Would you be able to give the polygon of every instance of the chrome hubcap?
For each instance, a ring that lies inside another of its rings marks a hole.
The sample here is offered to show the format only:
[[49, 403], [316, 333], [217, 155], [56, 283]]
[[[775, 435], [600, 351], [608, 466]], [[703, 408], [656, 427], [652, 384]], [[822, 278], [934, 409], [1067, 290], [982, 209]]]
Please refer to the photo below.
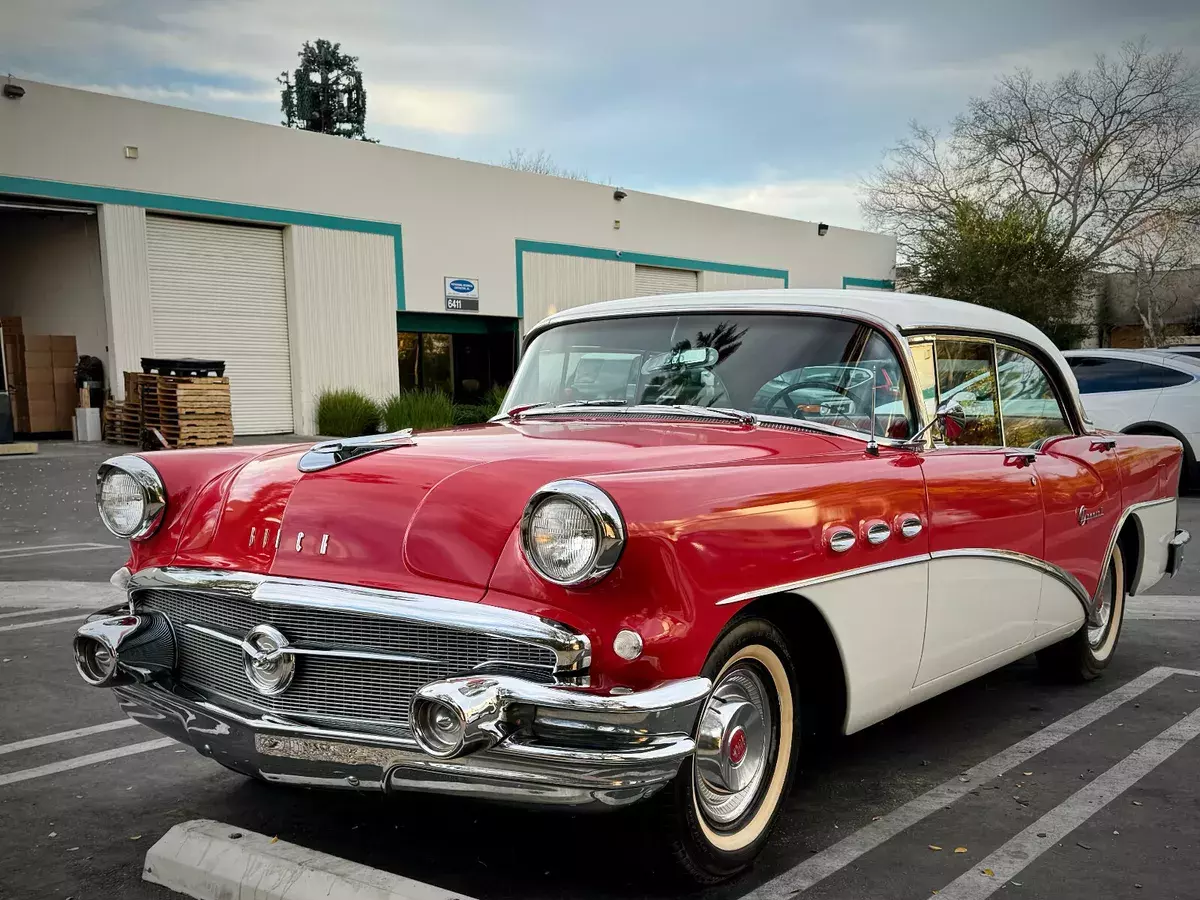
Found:
[[700, 810], [713, 824], [726, 825], [735, 821], [751, 807], [767, 779], [768, 760], [773, 738], [773, 716], [767, 688], [756, 670], [749, 665], [739, 664], [727, 671], [718, 681], [701, 715], [695, 758], [695, 792]]
[[1097, 649], [1105, 640], [1115, 604], [1116, 588], [1110, 568], [1106, 573], [1098, 591], [1099, 598], [1097, 605], [1089, 619], [1089, 624], [1087, 636], [1090, 647]]

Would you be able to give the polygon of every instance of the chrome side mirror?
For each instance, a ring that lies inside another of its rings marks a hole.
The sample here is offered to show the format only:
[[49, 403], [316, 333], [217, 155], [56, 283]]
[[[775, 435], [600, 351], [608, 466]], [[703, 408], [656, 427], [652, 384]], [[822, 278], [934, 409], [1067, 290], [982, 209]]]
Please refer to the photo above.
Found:
[[964, 432], [967, 422], [966, 413], [958, 394], [947, 399], [936, 408], [935, 419], [939, 424], [946, 439], [953, 440]]
[[940, 426], [943, 436], [948, 440], [954, 440], [965, 430], [967, 419], [966, 412], [960, 399], [962, 396], [973, 397], [968, 392], [961, 392], [945, 400], [936, 408], [934, 418], [929, 422], [915, 435], [906, 442], [906, 446], [912, 447], [921, 443], [927, 433], [936, 425]]

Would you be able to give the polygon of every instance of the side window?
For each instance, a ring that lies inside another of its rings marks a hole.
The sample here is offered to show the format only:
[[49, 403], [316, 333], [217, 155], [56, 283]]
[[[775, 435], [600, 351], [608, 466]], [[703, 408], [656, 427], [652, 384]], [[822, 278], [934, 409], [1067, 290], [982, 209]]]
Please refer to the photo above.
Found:
[[1190, 382], [1194, 379], [1186, 373], [1152, 364], [1144, 364], [1144, 371], [1140, 382], [1142, 389], [1156, 389], [1176, 386]]
[[1005, 445], [1016, 447], [1030, 447], [1047, 438], [1072, 433], [1048, 377], [1035, 360], [1013, 348], [997, 347], [997, 373], [999, 384], [999, 395]]
[[934, 346], [939, 403], [957, 397], [966, 415], [966, 426], [959, 435], [946, 435], [946, 444], [964, 446], [1002, 446], [996, 387], [994, 345], [983, 341], [939, 339]]
[[1143, 388], [1140, 380], [1146, 366], [1139, 362], [1125, 359], [1102, 357], [1071, 356], [1067, 359], [1078, 382], [1081, 394], [1132, 391]]

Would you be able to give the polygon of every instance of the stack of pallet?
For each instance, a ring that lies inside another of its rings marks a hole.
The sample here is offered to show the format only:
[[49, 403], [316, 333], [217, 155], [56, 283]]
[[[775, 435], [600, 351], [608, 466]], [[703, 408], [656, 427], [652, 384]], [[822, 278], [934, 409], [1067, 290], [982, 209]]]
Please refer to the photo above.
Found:
[[232, 445], [233, 435], [229, 382], [227, 377], [187, 377], [150, 374], [136, 374], [143, 429], [157, 431], [171, 448]]
[[141, 445], [142, 421], [140, 407], [136, 401], [117, 402], [109, 399], [105, 404], [103, 416], [104, 429], [103, 434], [106, 441], [113, 443]]

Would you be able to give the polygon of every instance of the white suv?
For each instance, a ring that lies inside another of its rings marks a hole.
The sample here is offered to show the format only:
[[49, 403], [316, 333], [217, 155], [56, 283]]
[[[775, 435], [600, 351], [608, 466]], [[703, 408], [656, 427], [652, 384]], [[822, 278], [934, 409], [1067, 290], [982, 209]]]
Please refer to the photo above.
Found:
[[1200, 361], [1163, 349], [1130, 350], [1096, 349], [1065, 351], [1065, 356], [1078, 382], [1086, 414], [1096, 426], [1112, 431], [1168, 435], [1180, 440], [1184, 448], [1183, 484], [1190, 489], [1200, 488], [1200, 389]]

